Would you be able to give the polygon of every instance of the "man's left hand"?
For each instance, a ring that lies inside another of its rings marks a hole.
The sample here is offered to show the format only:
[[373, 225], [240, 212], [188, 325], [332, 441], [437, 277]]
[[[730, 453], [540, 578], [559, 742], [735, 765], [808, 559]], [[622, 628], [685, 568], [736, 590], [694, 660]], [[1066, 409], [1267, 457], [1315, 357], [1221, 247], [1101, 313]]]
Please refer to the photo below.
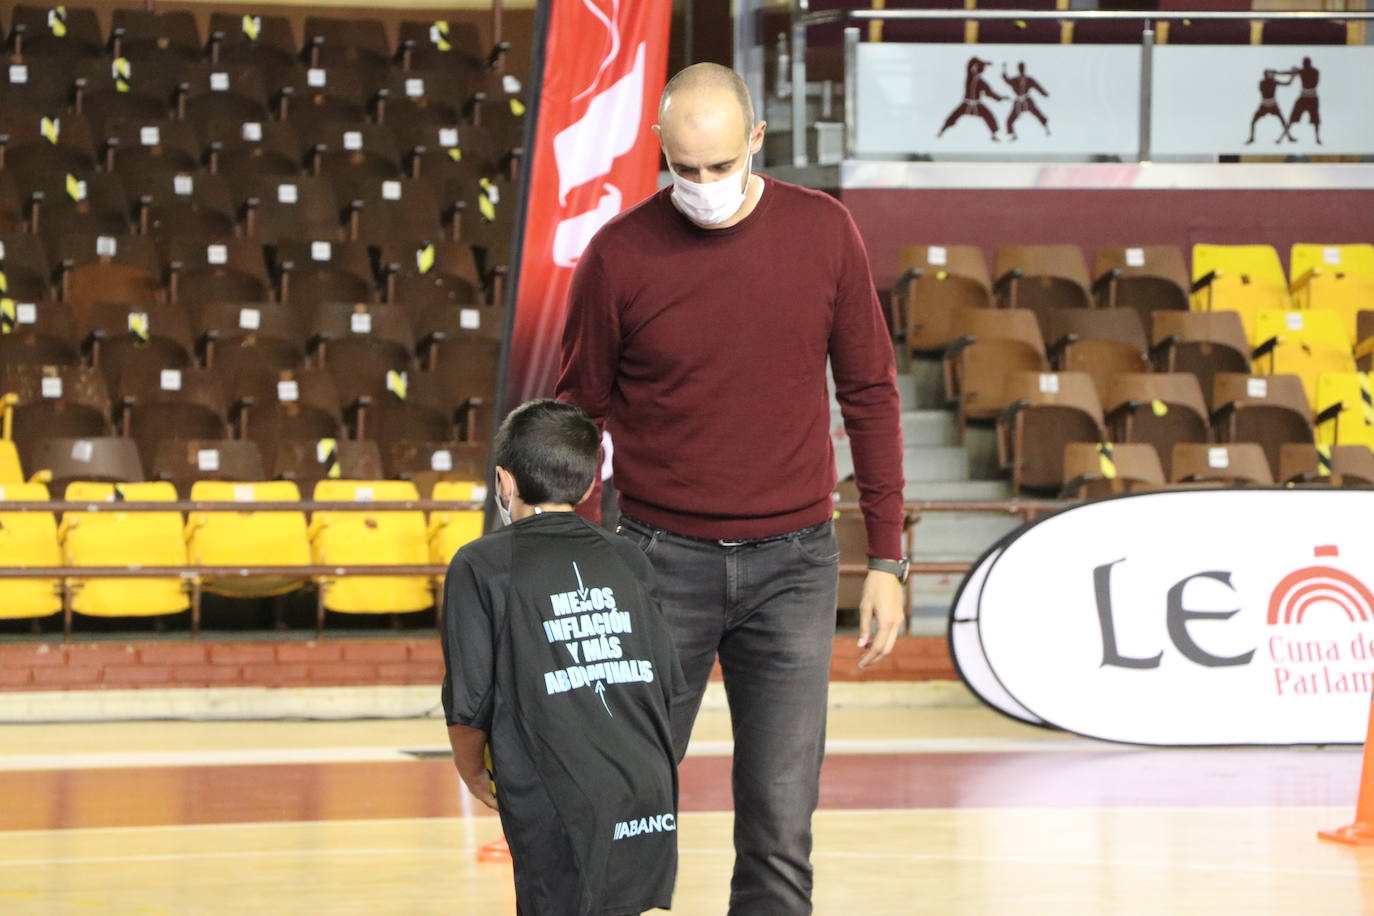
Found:
[[858, 646], [870, 649], [858, 662], [860, 668], [869, 667], [888, 655], [894, 647], [905, 619], [903, 585], [896, 575], [878, 570], [870, 570], [865, 578], [860, 606], [860, 633]]

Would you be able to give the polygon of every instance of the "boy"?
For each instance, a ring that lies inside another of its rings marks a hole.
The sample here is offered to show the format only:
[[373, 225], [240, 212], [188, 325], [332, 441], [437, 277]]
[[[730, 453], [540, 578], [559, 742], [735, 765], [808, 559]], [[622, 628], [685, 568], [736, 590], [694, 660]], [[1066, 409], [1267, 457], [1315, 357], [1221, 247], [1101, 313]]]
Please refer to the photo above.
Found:
[[[453, 559], [446, 578], [442, 637], [446, 666], [442, 697], [456, 766], [469, 792], [499, 813], [513, 859], [518, 911], [522, 916], [622, 916], [669, 905], [676, 869], [677, 772], [668, 714], [673, 697], [684, 688], [677, 656], [653, 591], [653, 569], [638, 547], [578, 516], [572, 509], [590, 491], [597, 468], [598, 429], [580, 410], [568, 404], [542, 398], [522, 405], [507, 417], [495, 436], [496, 500], [506, 526], [464, 546]], [[489, 740], [492, 772], [483, 763]]]

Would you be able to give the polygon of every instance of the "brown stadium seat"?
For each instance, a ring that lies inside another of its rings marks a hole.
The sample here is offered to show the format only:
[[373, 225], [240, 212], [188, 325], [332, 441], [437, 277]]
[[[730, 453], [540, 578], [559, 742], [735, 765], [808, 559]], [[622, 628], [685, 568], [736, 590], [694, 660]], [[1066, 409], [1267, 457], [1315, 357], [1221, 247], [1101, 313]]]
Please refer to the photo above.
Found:
[[6, 424], [25, 468], [35, 468], [33, 447], [37, 440], [47, 437], [96, 437], [110, 435], [110, 398], [103, 378], [97, 370], [83, 366], [47, 366], [12, 364], [0, 368], [0, 395], [3, 399]]
[[236, 189], [247, 210], [244, 235], [269, 244], [296, 239], [342, 240], [341, 208], [327, 179], [316, 177], [286, 177], [256, 176]]
[[1175, 443], [1206, 443], [1210, 441], [1209, 414], [1196, 377], [1185, 373], [1168, 373], [1146, 374], [1129, 373], [1112, 377], [1106, 408], [1113, 442], [1145, 442], [1154, 445], [1163, 462], [1166, 473], [1173, 480], [1170, 457]]
[[12, 52], [41, 57], [51, 57], [72, 60], [101, 57], [105, 50], [105, 44], [95, 9], [85, 7], [63, 6], [60, 14], [55, 6], [17, 5], [11, 10], [10, 43]]
[[366, 75], [349, 67], [324, 67], [296, 68], [287, 73], [285, 83], [280, 87], [278, 115], [300, 125], [310, 122], [364, 122], [368, 116], [368, 100], [372, 94], [368, 87]]
[[1170, 476], [1170, 483], [1212, 483], [1232, 485], [1272, 485], [1274, 481], [1262, 448], [1254, 443], [1205, 444], [1193, 443], [1178, 443], [1173, 446]]
[[80, 363], [79, 337], [76, 320], [69, 303], [61, 301], [35, 301], [25, 302], [12, 300], [0, 301], [0, 366], [17, 363], [74, 366]]
[[259, 69], [251, 65], [239, 63], [197, 61], [182, 66], [179, 73], [182, 90], [178, 98], [178, 112], [180, 117], [197, 124], [216, 119], [244, 122], [263, 122], [271, 116], [268, 94]]
[[192, 125], [185, 121], [168, 119], [155, 120], [116, 118], [105, 123], [103, 131], [106, 169], [126, 179], [148, 170], [188, 173], [199, 171], [201, 156], [201, 144]]
[[358, 410], [355, 422], [355, 438], [374, 440], [378, 442], [388, 476], [394, 476], [395, 468], [386, 463], [396, 455], [393, 447], [400, 442], [421, 443], [425, 442], [438, 443], [470, 440], [462, 439], [459, 428], [464, 421], [464, 408], [456, 409], [445, 400], [441, 388], [432, 375], [408, 369], [402, 374], [404, 385], [375, 393]]
[[413, 242], [384, 242], [379, 245], [379, 262], [385, 278], [386, 302], [404, 305], [415, 318], [431, 307], [443, 308], [484, 302], [486, 298], [471, 247], [459, 242], [444, 240], [418, 240]]
[[1275, 479], [1280, 479], [1281, 449], [1287, 443], [1312, 443], [1314, 439], [1313, 417], [1301, 379], [1295, 375], [1256, 376], [1240, 373], [1219, 373], [1214, 379], [1212, 422], [1217, 442], [1257, 442], [1263, 449]]
[[509, 263], [515, 213], [516, 191], [514, 183], [480, 177], [475, 185], [462, 185], [446, 183], [440, 197], [440, 205], [447, 212], [452, 212], [450, 235], [472, 246], [479, 273], [486, 285], [496, 285], [495, 300], [501, 302], [500, 279]]
[[384, 26], [380, 19], [308, 16], [304, 25], [304, 43], [311, 66], [354, 69], [371, 74], [386, 70], [391, 64], [391, 55]]
[[[983, 43], [1059, 43], [1061, 39], [1060, 21], [1034, 18], [1034, 20], [980, 20], [977, 24], [978, 42]], [[991, 10], [1053, 10], [1057, 8], [1054, 0], [977, 0], [976, 8]]]
[[509, 158], [509, 150], [499, 151], [489, 132], [476, 125], [445, 126], [419, 122], [393, 125], [404, 159], [407, 175], [442, 183], [475, 184], [480, 178], [497, 176], [505, 171]]
[[1199, 312], [1171, 311], [1155, 311], [1152, 316], [1152, 355], [1157, 370], [1164, 372], [1186, 372], [1196, 376], [1203, 391], [1211, 394], [1214, 376], [1220, 372], [1248, 373], [1251, 367], [1249, 343], [1239, 314], [1231, 311]]
[[420, 124], [457, 126], [461, 123], [463, 104], [470, 94], [466, 84], [441, 71], [410, 70], [405, 72], [393, 72], [379, 91], [374, 113], [379, 124]]
[[275, 246], [275, 264], [278, 274], [281, 301], [295, 306], [307, 315], [311, 307], [324, 302], [368, 302], [377, 298], [372, 261], [366, 245], [359, 242], [326, 241], [317, 236], [315, 241], [283, 240]]
[[246, 197], [247, 186], [258, 176], [273, 176], [291, 178], [302, 174], [304, 162], [302, 143], [295, 125], [280, 121], [244, 121], [213, 118], [200, 123], [201, 136], [206, 148], [211, 172], [226, 175], [240, 198]]
[[406, 71], [429, 70], [444, 72], [462, 83], [472, 83], [485, 71], [487, 58], [493, 49], [485, 48], [475, 24], [446, 20], [444, 21], [402, 21], [398, 26], [398, 40], [401, 62]]
[[[415, 346], [409, 318], [400, 306], [334, 302], [321, 304], [315, 308], [310, 328], [309, 349], [318, 363], [345, 374], [353, 367], [352, 360], [360, 360], [356, 365], [359, 369], [403, 370], [410, 367]], [[341, 382], [341, 393], [346, 403], [359, 393], [365, 393], [372, 382], [353, 381]]]
[[281, 440], [270, 475], [274, 478], [296, 481], [304, 492], [310, 492], [318, 481], [329, 479], [369, 480], [383, 478], [383, 463], [376, 441], [353, 441], [332, 438], [316, 440]]
[[152, 11], [115, 8], [112, 14], [111, 38], [113, 55], [126, 57], [133, 61], [156, 59], [195, 60], [202, 56], [203, 46], [194, 13], [189, 10]]
[[85, 113], [93, 126], [102, 125], [115, 118], [152, 121], [168, 118], [174, 115], [179, 82], [179, 62], [159, 60], [142, 60], [132, 61], [127, 58], [81, 61], [76, 68], [75, 110]]
[[305, 358], [303, 322], [297, 310], [279, 303], [248, 301], [234, 302], [218, 301], [199, 307], [196, 321], [197, 349], [207, 367], [213, 368], [231, 380], [243, 371], [258, 371], [273, 374], [303, 366]]
[[1065, 482], [1064, 447], [1069, 442], [1101, 442], [1106, 438], [1101, 405], [1092, 380], [1086, 373], [1072, 372], [1049, 373], [1016, 371], [1008, 374], [1003, 395], [1009, 404], [997, 419], [999, 457], [1003, 467], [1010, 469], [1013, 495], [1019, 495], [1023, 487], [1059, 492]]
[[227, 416], [228, 402], [224, 384], [217, 374], [209, 370], [187, 367], [167, 368], [144, 364], [128, 368], [121, 376], [115, 390], [116, 416], [124, 433], [136, 441], [147, 477], [153, 479], [153, 462], [159, 443], [171, 439], [223, 439], [228, 437]]
[[42, 300], [48, 298], [52, 290], [50, 285], [54, 275], [54, 268], [50, 261], [43, 242], [37, 236], [19, 232], [2, 232], [0, 236], [0, 273], [3, 273], [5, 286], [4, 295], [9, 298], [22, 301]]
[[1067, 479], [1061, 494], [1065, 498], [1085, 499], [1158, 489], [1166, 486], [1166, 479], [1157, 453], [1152, 445], [1144, 443], [1072, 442], [1064, 445], [1064, 475]]
[[125, 372], [135, 367], [180, 368], [190, 366], [193, 343], [188, 317], [181, 307], [159, 304], [129, 304], [114, 302], [100, 302], [77, 314], [83, 349], [92, 366], [100, 370], [111, 390], [115, 390]]
[[506, 78], [515, 79], [508, 73], [499, 80], [492, 78], [496, 75], [489, 73], [484, 94], [473, 96], [473, 100], [468, 104], [468, 116], [471, 122], [487, 130], [498, 145], [508, 149], [523, 144], [525, 132], [525, 115], [528, 109], [523, 94], [523, 87], [516, 84], [513, 91], [506, 91], [501, 84]]
[[197, 172], [175, 172], [151, 169], [126, 176], [124, 183], [140, 232], [165, 244], [175, 239], [184, 238], [231, 236], [237, 229], [237, 212], [231, 188], [224, 176]]
[[6, 106], [0, 109], [0, 134], [6, 138], [0, 145], [0, 163], [5, 169], [15, 172], [22, 192], [31, 191], [33, 182], [43, 176], [90, 173], [97, 167], [97, 154], [94, 136], [89, 120], [81, 114], [67, 111], [44, 113]]
[[59, 435], [37, 439], [31, 451], [29, 468], [31, 476], [39, 476], [48, 481], [51, 492], [58, 494], [64, 493], [68, 484], [77, 481], [110, 482], [142, 482], [145, 478], [135, 443], [130, 438], [109, 436], [71, 437]]
[[102, 235], [82, 232], [64, 235], [57, 249], [58, 263], [61, 269], [59, 284], [63, 299], [71, 304], [78, 313], [82, 313], [99, 301], [120, 302], [130, 305], [156, 303], [160, 297], [161, 263], [156, 247], [148, 237], [137, 235]]
[[1189, 310], [1188, 291], [1190, 285], [1186, 263], [1182, 251], [1177, 245], [1126, 247], [1100, 247], [1095, 253], [1093, 273], [1093, 290], [1099, 305], [1107, 307], [1132, 308], [1141, 313], [1142, 322], [1149, 322], [1149, 313], [1159, 310]]
[[342, 191], [348, 182], [374, 178], [398, 178], [402, 175], [401, 152], [393, 132], [386, 125], [361, 123], [349, 121], [318, 121], [301, 125], [301, 137], [309, 158], [309, 167], [312, 174], [332, 179], [341, 201], [348, 199]]
[[1249, 44], [1251, 39], [1251, 23], [1246, 20], [1217, 20], [1200, 19], [1196, 20], [1176, 20], [1159, 23], [1159, 42], [1163, 44], [1188, 45], [1212, 45]]
[[1090, 281], [1081, 249], [1075, 245], [1013, 245], [999, 247], [996, 254], [996, 279], [994, 289], [1000, 304], [1006, 307], [1029, 309], [1039, 314], [1052, 307], [1090, 307], [1091, 301], [1088, 290]]
[[271, 283], [261, 245], [254, 240], [230, 237], [202, 238], [184, 236], [168, 240], [167, 253], [169, 268], [168, 299], [181, 304], [193, 311], [212, 302], [266, 301], [270, 298]]
[[23, 232], [27, 226], [24, 202], [13, 173], [0, 170], [0, 232]]
[[300, 48], [289, 17], [277, 15], [211, 12], [208, 27], [210, 59], [212, 63], [243, 65], [267, 74], [288, 70], [297, 63]]
[[116, 236], [128, 233], [131, 229], [126, 191], [117, 176], [95, 172], [49, 174], [34, 179], [28, 184], [30, 230], [40, 237], [48, 251], [55, 252], [62, 238], [73, 233], [91, 233]]
[[442, 481], [481, 481], [487, 478], [488, 451], [486, 443], [454, 441], [440, 442], [423, 442], [403, 439], [392, 442], [383, 457], [387, 476], [410, 480], [415, 483], [423, 498], [428, 498], [435, 484]]
[[429, 183], [419, 179], [373, 179], [368, 181], [347, 182], [344, 190], [350, 214], [350, 235], [354, 240], [376, 245], [388, 242], [421, 242], [443, 237], [439, 204]]
[[1108, 396], [1109, 379], [1114, 375], [1125, 372], [1147, 372], [1151, 370], [1146, 336], [1137, 311], [1127, 308], [1082, 309], [1078, 308], [1054, 308], [1042, 314], [1042, 326], [1050, 359], [1059, 371], [1085, 372], [1091, 376], [1101, 401]]
[[74, 88], [75, 68], [73, 62], [62, 58], [42, 57], [25, 54], [0, 56], [0, 105], [6, 110], [18, 109], [59, 118], [70, 106]]
[[950, 320], [955, 312], [968, 308], [987, 308], [993, 305], [985, 260], [980, 248], [968, 245], [911, 245], [900, 248], [898, 267], [900, 272], [891, 294], [891, 323], [899, 340], [904, 339], [909, 353], [929, 352], [943, 349], [951, 340]]
[[960, 442], [968, 420], [993, 420], [1010, 402], [1004, 394], [1005, 377], [1016, 371], [1047, 371], [1049, 367], [1042, 336], [1033, 312], [1023, 309], [966, 309], [956, 314], [951, 321], [952, 341], [943, 354], [946, 398], [957, 403]]
[[1318, 445], [1310, 443], [1285, 443], [1281, 449], [1278, 482], [1285, 484], [1319, 484], [1350, 487], [1374, 487], [1374, 453], [1365, 445]]
[[331, 375], [324, 369], [290, 369], [271, 372], [259, 368], [238, 370], [232, 380], [234, 402], [232, 418], [242, 437], [250, 439], [258, 444], [269, 472], [274, 469], [282, 442], [300, 439], [342, 439], [342, 411], [338, 391]]
[[486, 331], [452, 328], [445, 330], [432, 330], [420, 341], [419, 352], [426, 375], [432, 378], [442, 402], [455, 409], [461, 437], [466, 441], [487, 441], [493, 433], [491, 412], [495, 405], [500, 349], [499, 331], [495, 328]]
[[192, 485], [201, 480], [235, 481], [248, 482], [266, 480], [265, 469], [260, 450], [255, 442], [235, 439], [194, 439], [172, 438], [159, 441], [154, 451], [150, 479], [171, 481], [175, 486], [181, 499], [189, 498]]

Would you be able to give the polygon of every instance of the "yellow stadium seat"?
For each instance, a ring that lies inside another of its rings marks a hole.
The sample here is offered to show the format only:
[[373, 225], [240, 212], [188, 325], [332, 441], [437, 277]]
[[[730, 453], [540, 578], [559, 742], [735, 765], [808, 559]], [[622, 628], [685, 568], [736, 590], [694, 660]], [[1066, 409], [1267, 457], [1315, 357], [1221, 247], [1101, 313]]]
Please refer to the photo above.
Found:
[[[53, 514], [45, 512], [0, 512], [0, 556], [6, 566], [17, 567], [61, 566], [63, 562], [58, 540], [56, 521]], [[48, 616], [62, 610], [63, 606], [60, 581], [56, 579], [17, 579], [0, 579], [0, 619], [30, 618]], [[45, 501], [49, 499], [48, 489], [43, 484], [7, 483], [0, 485], [0, 501]]]
[[[483, 534], [484, 513], [480, 510], [439, 510], [431, 513], [428, 530], [431, 563], [448, 565], [459, 548]], [[435, 484], [432, 496], [433, 500], [482, 501], [486, 498], [486, 486], [475, 482], [461, 481], [440, 481]]]
[[19, 484], [25, 482], [16, 445], [12, 440], [0, 440], [0, 484]]
[[[305, 514], [301, 512], [248, 511], [240, 512], [188, 512], [186, 531], [188, 558], [192, 565], [215, 566], [247, 566], [310, 565], [312, 558]], [[258, 502], [299, 502], [299, 491], [295, 483], [288, 481], [245, 483], [217, 481], [196, 481], [189, 494], [192, 501], [253, 503]], [[205, 578], [204, 588], [215, 593], [235, 597], [259, 597], [281, 595], [298, 589], [306, 583], [302, 576], [274, 576]]]
[[1345, 331], [1340, 314], [1332, 311], [1315, 310], [1265, 310], [1258, 313], [1252, 343], [1255, 348], [1254, 371], [1259, 374], [1294, 374], [1301, 378], [1314, 411], [1322, 409], [1317, 386], [1322, 373], [1356, 371], [1349, 338]]
[[1304, 276], [1314, 269], [1343, 273], [1370, 278], [1374, 278], [1374, 245], [1366, 244], [1323, 245], [1319, 244], [1295, 243], [1290, 249], [1290, 272], [1295, 287], [1302, 282]]
[[[185, 566], [187, 557], [180, 512], [66, 512], [58, 529], [67, 566], [125, 566], [168, 567]], [[170, 578], [106, 578], [73, 580], [72, 610], [92, 616], [152, 616], [178, 613], [191, 607], [188, 579]], [[130, 502], [175, 502], [178, 496], [173, 485], [167, 482], [114, 484], [78, 482], [67, 485], [65, 500], [90, 503], [113, 502], [117, 497]]]
[[1192, 294], [1191, 305], [1194, 311], [1234, 310], [1240, 313], [1248, 335], [1253, 337], [1255, 330], [1254, 320], [1259, 311], [1289, 309], [1291, 304], [1287, 281], [1276, 251], [1269, 245], [1219, 245], [1199, 244], [1193, 246], [1193, 278], [1195, 290]]
[[1317, 442], [1328, 445], [1363, 445], [1374, 447], [1374, 381], [1369, 373], [1351, 372], [1332, 372], [1322, 374], [1318, 380]]
[[[420, 499], [415, 486], [409, 481], [380, 481], [324, 480], [317, 483], [312, 497], [317, 501], [362, 503], [357, 511], [314, 511], [309, 530], [315, 564], [336, 566], [357, 565], [429, 565], [430, 558], [425, 519], [421, 511], [385, 511], [366, 504]], [[393, 613], [426, 610], [434, 604], [428, 576], [340, 576], [320, 578], [320, 614], [326, 609], [344, 613]]]

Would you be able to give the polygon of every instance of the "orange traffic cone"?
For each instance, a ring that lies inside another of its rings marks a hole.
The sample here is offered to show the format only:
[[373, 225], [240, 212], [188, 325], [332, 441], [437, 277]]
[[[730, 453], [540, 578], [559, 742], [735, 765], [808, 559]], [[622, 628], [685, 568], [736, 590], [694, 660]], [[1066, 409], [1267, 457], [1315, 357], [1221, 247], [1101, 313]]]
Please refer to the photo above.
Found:
[[500, 839], [482, 846], [478, 849], [477, 858], [479, 862], [494, 863], [512, 863], [512, 858], [507, 841], [504, 836]]
[[1371, 701], [1370, 722], [1364, 747], [1361, 778], [1354, 823], [1333, 830], [1317, 832], [1319, 838], [1350, 845], [1374, 845], [1374, 756], [1374, 745], [1370, 745], [1374, 737], [1374, 701]]

